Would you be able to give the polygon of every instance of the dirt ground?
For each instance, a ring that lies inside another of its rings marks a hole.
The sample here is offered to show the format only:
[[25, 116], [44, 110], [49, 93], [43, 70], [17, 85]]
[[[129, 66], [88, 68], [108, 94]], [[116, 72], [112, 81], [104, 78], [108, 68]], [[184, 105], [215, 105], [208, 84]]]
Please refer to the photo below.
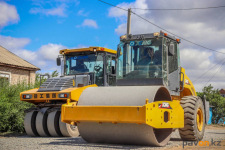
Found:
[[[159, 150], [202, 150], [200, 149], [204, 150], [202, 149], [207, 150], [225, 150], [225, 140], [222, 140], [221, 142], [221, 146], [198, 146], [200, 145], [196, 146], [183, 146], [182, 144], [182, 146], [167, 148], [163, 148]], [[225, 125], [206, 125], [206, 127], [205, 129], [222, 130], [224, 130], [225, 129]]]
[[[172, 133], [171, 138], [167, 145], [164, 147], [139, 146], [137, 145], [121, 145], [115, 144], [93, 143], [88, 143], [82, 139], [82, 137], [69, 138], [61, 137], [31, 137], [25, 134], [17, 133], [0, 133], [0, 150], [16, 150], [14, 149], [23, 150], [37, 149], [48, 150], [52, 150], [65, 149], [72, 150], [76, 149], [83, 150], [93, 150], [97, 149], [98, 150], [103, 149], [101, 150], [110, 149], [131, 149], [148, 150], [152, 149], [169, 150], [225, 150], [225, 126], [217, 125], [207, 125], [206, 128], [204, 137], [202, 141], [204, 142], [209, 141], [209, 145], [200, 146], [201, 144], [197, 142], [193, 143], [192, 147], [187, 145], [190, 144], [190, 141], [181, 141], [179, 133], [177, 129]], [[211, 145], [212, 141], [217, 141], [215, 145]], [[218, 141], [222, 142], [218, 145]]]
[[225, 140], [222, 140], [221, 142], [221, 146], [198, 146], [200, 145], [196, 146], [184, 146], [184, 149], [183, 146], [174, 147], [168, 148], [163, 148], [158, 150], [225, 150]]
[[206, 128], [204, 129], [209, 129], [220, 130], [224, 130], [225, 129], [225, 125], [206, 125]]

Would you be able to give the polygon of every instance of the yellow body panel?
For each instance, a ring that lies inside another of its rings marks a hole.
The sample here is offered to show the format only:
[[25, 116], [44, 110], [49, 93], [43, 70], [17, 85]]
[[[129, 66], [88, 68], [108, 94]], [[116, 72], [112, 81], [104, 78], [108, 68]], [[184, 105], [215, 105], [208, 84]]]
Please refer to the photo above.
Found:
[[[114, 50], [102, 47], [90, 47], [88, 48], [71, 49], [66, 49], [60, 50], [60, 54], [65, 53], [63, 54], [67, 54], [73, 52], [83, 52], [94, 51], [95, 48], [97, 50], [95, 51], [108, 52], [114, 54], [118, 53], [116, 52], [118, 51]], [[102, 50], [103, 49], [105, 50]]]
[[[182, 98], [182, 97], [190, 95], [197, 96], [193, 83], [191, 81], [185, 73], [185, 69], [183, 68], [181, 68], [181, 72], [184, 73], [182, 75], [181, 73], [181, 81], [182, 83], [184, 79], [184, 90], [180, 93], [180, 97]], [[184, 74], [184, 77], [183, 79], [183, 75]]]
[[[174, 101], [170, 102], [166, 101], [159, 101], [155, 102], [149, 103], [143, 106], [79, 106], [73, 105], [76, 103], [69, 103], [62, 105], [61, 110], [61, 118], [62, 122], [64, 122], [72, 124], [75, 122], [93, 122], [102, 123], [106, 122], [111, 123], [127, 123], [146, 124], [155, 128], [182, 128], [184, 125], [184, 113], [183, 109], [180, 105], [179, 101]], [[169, 103], [172, 109], [159, 108], [159, 105], [163, 102]], [[164, 122], [164, 112], [168, 112], [169, 115], [168, 122]]]
[[[38, 89], [34, 89], [23, 92], [20, 93], [20, 100], [23, 101], [31, 102], [32, 103], [47, 102], [51, 100], [62, 100], [66, 101], [67, 99], [71, 99], [73, 101], [78, 101], [80, 96], [83, 91], [84, 90], [89, 87], [97, 87], [97, 85], [95, 84], [93, 85], [92, 85], [81, 87], [78, 88], [78, 87], [69, 88], [61, 91], [56, 91], [42, 92], [38, 92], [37, 93]], [[69, 93], [69, 97], [67, 98], [60, 98], [57, 96], [61, 93]], [[23, 99], [22, 95], [24, 94], [31, 94], [32, 96], [32, 98], [30, 99]]]

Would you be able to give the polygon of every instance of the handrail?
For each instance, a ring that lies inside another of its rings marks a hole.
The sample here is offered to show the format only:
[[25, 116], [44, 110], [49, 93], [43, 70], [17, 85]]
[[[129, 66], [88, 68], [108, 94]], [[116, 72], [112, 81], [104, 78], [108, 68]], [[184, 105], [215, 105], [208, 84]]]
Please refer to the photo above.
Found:
[[179, 73], [182, 74], [183, 74], [183, 78], [182, 85], [182, 90], [180, 90], [181, 93], [184, 89], [184, 73], [182, 72]]
[[50, 75], [48, 74], [43, 74], [45, 75], [40, 75], [40, 88], [41, 86], [41, 77], [44, 76], [48, 76], [48, 80], [50, 77]]

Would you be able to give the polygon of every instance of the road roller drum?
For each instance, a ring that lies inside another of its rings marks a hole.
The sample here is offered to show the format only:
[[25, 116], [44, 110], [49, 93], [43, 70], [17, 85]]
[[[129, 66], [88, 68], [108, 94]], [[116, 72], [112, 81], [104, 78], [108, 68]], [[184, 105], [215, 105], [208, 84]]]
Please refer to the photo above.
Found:
[[[172, 131], [172, 127], [164, 129], [165, 128], [156, 129], [146, 123], [145, 119], [141, 121], [141, 119], [146, 115], [142, 115], [143, 110], [142, 106], [146, 105], [146, 99], [148, 105], [154, 102], [157, 103], [162, 101], [166, 102], [171, 103], [172, 100], [169, 91], [165, 87], [161, 86], [132, 86], [128, 87], [94, 87], [86, 89], [81, 95], [79, 100], [77, 106], [72, 108], [69, 106], [63, 105], [61, 110], [72, 110], [68, 112], [63, 112], [63, 114], [73, 114], [69, 116], [63, 116], [62, 118], [64, 121], [72, 117], [74, 118], [72, 119], [77, 121], [79, 131], [82, 138], [88, 142], [97, 143], [103, 143], [126, 144], [146, 145], [157, 146], [164, 146], [169, 141]], [[131, 111], [127, 110], [132, 107], [135, 109], [131, 110], [134, 111], [133, 115], [128, 115]], [[114, 114], [115, 111], [109, 107], [121, 109], [121, 110]], [[136, 120], [134, 121], [130, 119], [134, 116], [135, 113], [137, 116]], [[98, 110], [104, 109], [104, 113], [102, 112], [98, 112]], [[96, 110], [89, 110], [97, 107]], [[125, 120], [128, 122], [122, 122], [122, 119]], [[155, 114], [150, 114], [152, 118]], [[158, 120], [163, 120], [163, 118], [158, 118]], [[150, 105], [147, 109], [151, 110]], [[155, 107], [154, 112], [158, 109]], [[121, 119], [116, 118], [118, 117], [123, 117]], [[110, 123], [110, 119], [115, 119], [113, 120]], [[105, 121], [107, 117], [109, 120]], [[87, 117], [93, 117], [91, 119]], [[182, 113], [182, 109], [180, 106], [181, 111]], [[105, 117], [104, 119], [100, 117]], [[135, 123], [135, 121], [140, 121]]]

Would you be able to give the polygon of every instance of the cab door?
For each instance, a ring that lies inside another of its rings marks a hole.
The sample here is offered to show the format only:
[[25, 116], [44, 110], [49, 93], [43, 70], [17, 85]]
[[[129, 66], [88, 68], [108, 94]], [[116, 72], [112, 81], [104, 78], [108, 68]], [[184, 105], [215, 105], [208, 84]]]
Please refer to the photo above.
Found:
[[108, 84], [108, 86], [115, 86], [116, 84], [116, 68], [115, 70], [116, 62], [116, 55], [108, 54], [107, 53], [106, 62], [106, 78], [107, 78], [106, 80]]
[[171, 95], [175, 95], [179, 96], [180, 84], [180, 76], [179, 57], [179, 46], [177, 42], [175, 41], [170, 41], [170, 44], [168, 46], [168, 84]]

